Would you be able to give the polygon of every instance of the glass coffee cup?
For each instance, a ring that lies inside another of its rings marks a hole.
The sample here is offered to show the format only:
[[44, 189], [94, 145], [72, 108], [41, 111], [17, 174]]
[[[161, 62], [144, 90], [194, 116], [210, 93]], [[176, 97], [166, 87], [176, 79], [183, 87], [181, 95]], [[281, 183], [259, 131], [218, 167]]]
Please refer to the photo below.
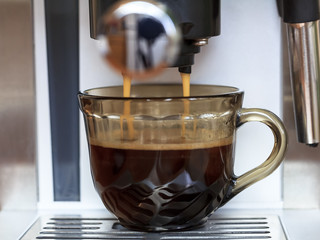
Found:
[[[282, 163], [287, 145], [287, 135], [281, 120], [275, 115], [267, 110], [242, 108], [243, 97], [244, 93], [233, 87], [206, 85], [190, 85], [190, 97], [183, 97], [181, 85], [134, 85], [131, 91], [131, 97], [127, 98], [122, 97], [122, 86], [91, 89], [79, 94], [80, 107], [83, 113], [86, 127], [90, 156], [91, 171], [95, 187], [107, 209], [114, 214], [122, 225], [130, 229], [146, 231], [159, 231], [185, 229], [201, 226], [213, 212], [247, 187], [271, 174]], [[243, 124], [251, 121], [262, 122], [270, 128], [274, 136], [274, 146], [268, 158], [259, 166], [239, 176], [234, 175], [234, 153], [236, 130]]]

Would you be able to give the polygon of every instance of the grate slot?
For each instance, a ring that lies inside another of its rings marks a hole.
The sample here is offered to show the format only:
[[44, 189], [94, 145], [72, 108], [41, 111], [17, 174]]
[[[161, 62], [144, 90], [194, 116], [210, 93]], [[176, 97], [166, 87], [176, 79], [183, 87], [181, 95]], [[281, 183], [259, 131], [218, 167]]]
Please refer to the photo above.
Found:
[[74, 226], [76, 227], [66, 226], [58, 226], [56, 227], [45, 227], [42, 229], [48, 229], [63, 230], [69, 230], [67, 229], [76, 230], [74, 229], [82, 230], [86, 230], [90, 229], [94, 230], [101, 229], [98, 227], [83, 227], [79, 226], [79, 227]]
[[176, 232], [175, 231], [156, 233], [148, 233], [129, 230], [123, 227], [114, 219], [107, 218], [63, 216], [55, 216], [51, 217], [41, 217], [20, 240], [33, 240], [40, 239], [57, 240], [66, 239], [107, 240], [115, 240], [119, 239], [126, 240], [178, 240], [182, 239], [187, 240], [213, 240], [217, 239], [236, 240], [246, 239], [255, 240], [264, 239], [285, 240], [287, 239], [283, 230], [280, 220], [277, 216], [259, 217], [235, 217], [235, 216], [219, 218], [210, 218], [205, 226], [199, 229]]
[[255, 224], [259, 225], [263, 224], [264, 225], [268, 223], [266, 222], [249, 222], [245, 221], [247, 222], [218, 222], [212, 223], [210, 224], [219, 225], [251, 225]]
[[51, 217], [50, 220], [59, 221], [107, 221], [111, 220], [111, 221], [115, 219], [113, 218], [93, 218], [83, 217], [85, 218], [77, 217]]
[[80, 225], [78, 226], [87, 225], [100, 225], [103, 223], [99, 222], [49, 222], [46, 224], [51, 225]]
[[67, 235], [53, 236], [39, 236], [35, 239], [51, 239], [49, 240], [58, 239], [88, 239], [92, 240], [101, 239], [107, 240], [118, 239], [128, 240], [126, 239], [146, 240], [146, 238], [142, 238], [131, 236], [124, 237], [122, 236], [116, 236], [112, 237], [108, 236], [83, 236], [79, 234], [80, 235], [75, 235], [71, 236], [66, 234]]
[[180, 237], [170, 238], [164, 237], [166, 238], [161, 238], [161, 240], [178, 240], [183, 239], [200, 240], [204, 240], [225, 239], [229, 240], [246, 239], [256, 240], [263, 239], [269, 239], [272, 237], [266, 236], [248, 236], [244, 237], [238, 236], [199, 236], [195, 237]]
[[[252, 236], [246, 237], [239, 237], [229, 236], [231, 237], [225, 236], [198, 236], [196, 237], [183, 237], [185, 238], [179, 237], [172, 238], [164, 237], [160, 239], [163, 240], [178, 240], [182, 239], [195, 240], [211, 240], [220, 239], [220, 240], [224, 239], [228, 240], [247, 239], [254, 240], [267, 239], [271, 239], [271, 237], [266, 236], [256, 237]], [[74, 237], [66, 235], [67, 236], [62, 236], [51, 238], [53, 237], [37, 237], [37, 239], [48, 239], [52, 240], [57, 239], [77, 239], [96, 240], [111, 240], [115, 239], [116, 240], [118, 239], [129, 240], [133, 239], [138, 240], [153, 240], [150, 238], [144, 238], [128, 237], [122, 238], [124, 237], [88, 237], [74, 236]]]
[[[235, 229], [233, 230], [242, 229], [248, 229], [248, 227], [246, 226], [232, 226], [222, 227], [218, 226], [220, 227], [210, 227], [210, 229], [215, 228], [213, 229], [220, 230], [228, 230]], [[250, 229], [261, 230], [265, 229], [269, 229], [269, 227], [267, 226], [250, 226]]]
[[267, 218], [265, 217], [243, 217], [235, 218], [231, 217], [229, 218], [215, 218], [215, 221], [223, 221], [223, 220], [227, 221], [231, 221], [235, 220], [239, 221], [246, 220], [250, 221], [261, 220], [267, 220]]

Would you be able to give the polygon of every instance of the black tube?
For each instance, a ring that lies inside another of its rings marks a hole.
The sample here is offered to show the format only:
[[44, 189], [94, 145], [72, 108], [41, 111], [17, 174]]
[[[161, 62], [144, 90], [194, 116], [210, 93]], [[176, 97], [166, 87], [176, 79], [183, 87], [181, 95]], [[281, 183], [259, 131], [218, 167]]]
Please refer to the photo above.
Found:
[[283, 21], [287, 23], [299, 23], [310, 22], [315, 21], [320, 19], [319, 8], [319, 0], [282, 0], [282, 4], [280, 4], [282, 7], [282, 13]]
[[190, 66], [185, 66], [183, 67], [179, 67], [178, 69], [180, 73], [192, 74], [191, 73], [191, 71], [192, 67]]

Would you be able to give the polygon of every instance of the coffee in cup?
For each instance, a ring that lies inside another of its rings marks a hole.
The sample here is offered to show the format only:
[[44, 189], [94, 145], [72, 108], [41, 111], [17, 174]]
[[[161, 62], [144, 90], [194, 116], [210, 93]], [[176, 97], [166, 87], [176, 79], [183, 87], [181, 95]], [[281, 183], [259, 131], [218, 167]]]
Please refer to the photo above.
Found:
[[[193, 228], [204, 224], [212, 213], [244, 189], [272, 173], [280, 165], [286, 150], [286, 133], [281, 120], [272, 113], [261, 109], [242, 109], [243, 93], [236, 88], [220, 86], [200, 85], [191, 85], [190, 97], [182, 96], [180, 85], [132, 85], [131, 97], [122, 97], [122, 87], [112, 87], [92, 89], [79, 94], [80, 107], [84, 115], [90, 152], [91, 170], [95, 187], [104, 204], [119, 220], [122, 225], [131, 229], [147, 231], [161, 231]], [[267, 125], [274, 132], [275, 142], [274, 147], [268, 159], [254, 169], [240, 176], [234, 175], [234, 151], [236, 130], [243, 124], [250, 121], [258, 121]], [[121, 118], [127, 103], [130, 102], [130, 121]], [[189, 114], [185, 113], [186, 102], [188, 102]]]

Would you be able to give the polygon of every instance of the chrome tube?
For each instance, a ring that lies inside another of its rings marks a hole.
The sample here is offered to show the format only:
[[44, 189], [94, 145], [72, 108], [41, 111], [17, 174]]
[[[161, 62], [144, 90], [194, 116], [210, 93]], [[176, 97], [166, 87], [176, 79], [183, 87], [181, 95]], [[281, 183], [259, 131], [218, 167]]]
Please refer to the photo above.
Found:
[[294, 109], [298, 141], [306, 144], [310, 146], [317, 146], [320, 140], [320, 108], [319, 67], [319, 20], [313, 22], [299, 23], [286, 23], [287, 27], [289, 54], [289, 59], [291, 79], [291, 83], [294, 100]]
[[90, 26], [90, 37], [94, 39], [98, 39], [97, 38], [98, 33], [97, 33], [99, 17], [100, 17], [97, 11], [98, 11], [98, 4], [97, 0], [89, 0], [89, 8]]

